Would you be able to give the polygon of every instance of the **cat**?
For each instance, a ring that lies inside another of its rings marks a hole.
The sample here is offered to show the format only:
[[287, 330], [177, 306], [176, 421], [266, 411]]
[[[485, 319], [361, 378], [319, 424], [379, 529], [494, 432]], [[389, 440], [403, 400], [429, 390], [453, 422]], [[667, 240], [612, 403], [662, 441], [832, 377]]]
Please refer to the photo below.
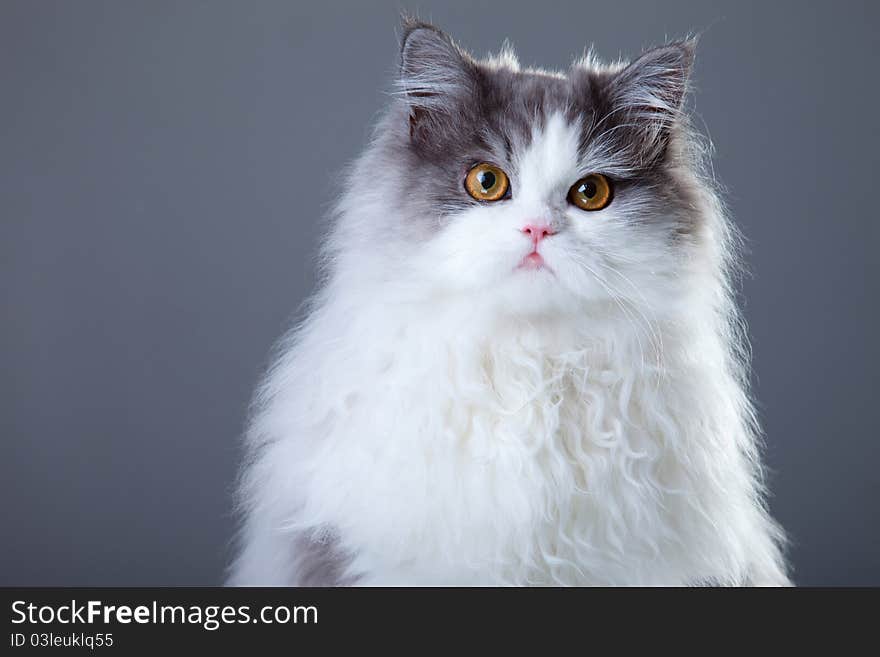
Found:
[[732, 288], [738, 266], [737, 235], [706, 172], [706, 145], [689, 124], [684, 104], [696, 44], [691, 38], [648, 50], [629, 64], [600, 65], [590, 53], [563, 73], [521, 68], [510, 48], [479, 62], [435, 26], [405, 18], [396, 89], [367, 149], [340, 181], [343, 192], [322, 247], [324, 279], [303, 320], [284, 340], [255, 398], [237, 499], [242, 525], [229, 585], [789, 585], [782, 531], [767, 513], [757, 420], [747, 390], [747, 347]]

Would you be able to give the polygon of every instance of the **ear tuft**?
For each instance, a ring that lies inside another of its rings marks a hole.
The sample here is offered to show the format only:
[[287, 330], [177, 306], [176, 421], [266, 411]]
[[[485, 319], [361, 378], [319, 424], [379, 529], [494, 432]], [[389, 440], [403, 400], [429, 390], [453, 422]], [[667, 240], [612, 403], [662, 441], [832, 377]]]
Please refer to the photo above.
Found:
[[694, 38], [675, 42], [647, 51], [616, 75], [614, 83], [616, 92], [615, 99], [617, 103], [649, 111], [673, 114], [677, 113], [681, 108], [691, 70], [693, 65], [696, 42]]
[[403, 36], [401, 42], [400, 82], [406, 92], [418, 96], [429, 96], [455, 90], [466, 81], [466, 74], [472, 63], [469, 57], [453, 43], [450, 37], [432, 25], [412, 19], [405, 19]]
[[410, 133], [414, 134], [419, 123], [434, 124], [445, 115], [451, 115], [458, 104], [469, 98], [473, 91], [475, 65], [470, 56], [458, 47], [449, 36], [434, 26], [410, 17], [403, 16], [403, 32], [401, 43], [400, 68], [398, 83], [398, 93], [410, 106]]
[[671, 129], [680, 118], [694, 59], [696, 39], [689, 39], [670, 43], [646, 52], [615, 75], [609, 88], [611, 106], [617, 120], [630, 126], [628, 141], [631, 147], [639, 149], [642, 161], [653, 161], [660, 157], [665, 151]]

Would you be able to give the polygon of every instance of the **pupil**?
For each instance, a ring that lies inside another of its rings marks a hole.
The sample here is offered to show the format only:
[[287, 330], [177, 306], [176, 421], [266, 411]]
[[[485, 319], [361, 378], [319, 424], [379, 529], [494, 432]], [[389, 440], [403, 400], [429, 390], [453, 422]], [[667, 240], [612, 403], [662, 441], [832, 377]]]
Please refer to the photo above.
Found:
[[496, 176], [490, 171], [485, 171], [480, 174], [479, 179], [484, 191], [488, 191], [494, 187], [496, 182]]
[[597, 187], [595, 183], [591, 181], [587, 181], [582, 184], [579, 191], [586, 197], [590, 199], [594, 197], [597, 191]]

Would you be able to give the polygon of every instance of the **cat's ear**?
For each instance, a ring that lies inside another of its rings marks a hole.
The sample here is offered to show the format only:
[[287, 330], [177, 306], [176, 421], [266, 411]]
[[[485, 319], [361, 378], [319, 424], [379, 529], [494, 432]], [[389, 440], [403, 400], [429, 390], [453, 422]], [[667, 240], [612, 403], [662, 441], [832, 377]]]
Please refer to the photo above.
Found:
[[471, 57], [457, 46], [444, 32], [429, 24], [405, 17], [403, 23], [398, 91], [409, 107], [410, 134], [414, 137], [434, 127], [455, 116], [458, 108], [473, 95], [476, 66]]
[[613, 123], [620, 125], [628, 141], [628, 147], [638, 152], [640, 161], [651, 162], [662, 156], [666, 148], [670, 132], [680, 117], [690, 74], [692, 69], [696, 44], [695, 38], [675, 42], [647, 51], [614, 76], [609, 87], [609, 100], [614, 114]]

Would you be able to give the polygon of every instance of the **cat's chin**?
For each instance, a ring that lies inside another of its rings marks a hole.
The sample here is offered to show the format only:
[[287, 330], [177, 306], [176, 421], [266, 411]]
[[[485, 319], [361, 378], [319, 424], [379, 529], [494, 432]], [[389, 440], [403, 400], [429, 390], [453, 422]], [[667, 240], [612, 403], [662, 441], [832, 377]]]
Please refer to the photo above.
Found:
[[551, 267], [543, 266], [517, 267], [503, 283], [494, 287], [489, 295], [494, 303], [490, 302], [496, 312], [516, 316], [564, 315], [569, 314], [576, 301], [568, 290], [561, 284]]

